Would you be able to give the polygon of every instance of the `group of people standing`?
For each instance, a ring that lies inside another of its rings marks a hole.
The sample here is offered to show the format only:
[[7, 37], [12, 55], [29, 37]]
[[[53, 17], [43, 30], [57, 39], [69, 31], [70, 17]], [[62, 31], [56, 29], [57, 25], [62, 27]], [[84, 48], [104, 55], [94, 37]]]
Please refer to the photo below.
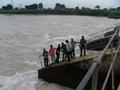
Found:
[[75, 46], [78, 42], [80, 46], [80, 56], [84, 55], [83, 54], [82, 54], [84, 50], [84, 54], [85, 56], [86, 54], [86, 50], [87, 42], [84, 37], [83, 35], [82, 38], [81, 37], [80, 42], [73, 41], [75, 40], [72, 38], [71, 39], [70, 43], [67, 39], [66, 41], [61, 43], [62, 44], [58, 44], [57, 48], [54, 48], [53, 45], [50, 45], [49, 51], [48, 51], [45, 49], [43, 49], [44, 64], [46, 66], [48, 66], [49, 56], [48, 58], [49, 54], [51, 58], [51, 62], [54, 63], [59, 63], [60, 55], [62, 55], [62, 59], [63, 61], [67, 60], [70, 61], [70, 60], [75, 58]]

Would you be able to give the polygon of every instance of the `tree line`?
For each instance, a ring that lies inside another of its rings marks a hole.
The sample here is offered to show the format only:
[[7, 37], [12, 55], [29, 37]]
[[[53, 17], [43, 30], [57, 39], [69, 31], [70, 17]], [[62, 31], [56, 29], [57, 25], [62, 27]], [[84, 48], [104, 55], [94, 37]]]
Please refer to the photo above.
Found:
[[103, 9], [98, 5], [95, 6], [94, 9], [89, 8], [85, 7], [80, 8], [77, 6], [74, 8], [67, 8], [64, 4], [56, 3], [55, 7], [53, 9], [51, 8], [46, 8], [48, 9], [44, 8], [44, 7], [42, 3], [38, 3], [40, 4], [33, 4], [27, 5], [23, 8], [17, 8], [19, 7], [13, 8], [14, 7], [10, 4], [6, 5], [7, 6], [2, 6], [1, 10], [0, 8], [0, 13], [4, 13], [13, 14], [11, 13], [16, 14], [52, 14], [67, 15], [82, 15], [97, 16], [104, 16], [116, 18], [120, 18], [120, 7], [114, 8], [108, 8], [110, 9], [106, 8], [103, 8]]

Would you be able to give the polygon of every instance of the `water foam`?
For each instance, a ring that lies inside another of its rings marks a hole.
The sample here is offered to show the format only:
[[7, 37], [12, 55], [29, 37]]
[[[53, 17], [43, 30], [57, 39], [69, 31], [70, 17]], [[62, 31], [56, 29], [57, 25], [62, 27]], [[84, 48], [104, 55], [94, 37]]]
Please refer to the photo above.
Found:
[[35, 84], [38, 83], [37, 78], [37, 72], [35, 71], [29, 71], [31, 72], [20, 73], [16, 73], [15, 75], [7, 77], [1, 76], [0, 77], [0, 83], [2, 83], [2, 85], [5, 85], [1, 88], [0, 89], [3, 90], [35, 90]]

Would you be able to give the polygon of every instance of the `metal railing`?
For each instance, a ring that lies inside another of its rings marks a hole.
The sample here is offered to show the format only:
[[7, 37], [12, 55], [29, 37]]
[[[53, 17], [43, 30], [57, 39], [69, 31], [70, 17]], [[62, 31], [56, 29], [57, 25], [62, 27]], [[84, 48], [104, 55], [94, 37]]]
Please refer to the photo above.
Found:
[[[44, 66], [44, 60], [42, 55], [39, 56], [40, 61], [40, 65], [42, 69]], [[104, 43], [105, 44], [107, 42], [103, 42], [99, 43], [100, 45], [97, 45], [97, 47], [92, 48], [92, 50], [103, 47], [105, 47]], [[80, 54], [80, 49], [79, 48], [75, 50], [75, 55]], [[108, 29], [110, 29], [110, 30], [106, 29], [108, 30], [105, 30], [105, 32], [108, 31], [110, 31], [112, 29], [113, 31], [113, 27]], [[89, 42], [93, 40], [93, 39], [90, 38], [90, 39], [86, 41]], [[60, 54], [60, 62], [62, 59], [62, 54]], [[50, 57], [49, 55], [49, 57], [49, 64], [51, 64], [50, 60], [51, 62]], [[75, 46], [78, 47], [80, 45], [78, 44]], [[93, 38], [95, 39], [97, 38]], [[103, 45], [101, 45], [102, 43]], [[113, 41], [113, 43], [114, 43], [114, 42]]]
[[[44, 60], [43, 55], [41, 55], [39, 56], [40, 64], [40, 68], [46, 67], [44, 65]], [[75, 53], [75, 57], [77, 57], [78, 56], [79, 58], [80, 54], [80, 50], [79, 45], [76, 45]], [[96, 49], [104, 46], [105, 45], [98, 45], [98, 47], [95, 47], [91, 49]], [[50, 55], [48, 55], [49, 60], [49, 64], [53, 64], [52, 63], [51, 60], [52, 62]], [[60, 56], [59, 61], [62, 61], [62, 53], [60, 53]], [[91, 54], [93, 50], [88, 50], [91, 51]], [[101, 44], [103, 42], [99, 43]]]
[[[93, 74], [92, 83], [92, 90], [97, 90], [97, 86], [98, 74], [98, 68], [99, 64], [103, 61], [101, 61], [105, 54], [110, 45], [113, 45], [112, 44], [112, 42], [117, 34], [118, 30], [117, 29], [110, 39], [108, 43], [104, 49], [99, 56], [95, 59], [94, 58], [94, 62], [89, 69], [87, 73], [84, 77], [82, 81], [80, 83], [76, 89], [77, 90], [84, 90], [85, 87], [89, 81]], [[119, 46], [120, 48], [119, 44], [118, 47], [115, 53], [114, 58], [113, 56], [113, 52], [112, 48], [114, 47], [111, 46], [111, 57], [113, 57], [112, 59], [113, 59], [109, 70], [106, 78], [104, 83], [102, 87], [102, 90], [105, 90], [106, 84], [108, 80], [108, 78], [112, 69], [113, 69], [113, 66], [116, 59], [117, 54], [119, 50]], [[112, 86], [113, 90], [114, 90], [114, 77], [113, 79], [114, 75], [113, 77], [114, 74], [112, 74]]]
[[89, 41], [91, 41], [104, 37], [105, 33], [109, 32], [114, 30], [115, 28], [120, 26], [120, 23], [116, 23], [114, 26], [106, 28], [106, 29], [98, 31], [98, 32], [93, 33], [88, 36], [90, 36]]
[[[43, 55], [41, 55], [39, 56], [40, 62], [40, 64], [41, 68], [45, 67], [44, 64], [44, 60]], [[75, 55], [81, 54], [80, 53], [80, 49], [75, 49]], [[53, 64], [52, 63], [51, 60], [52, 62], [50, 55], [48, 55], [49, 60], [49, 64]], [[62, 58], [62, 53], [60, 53], [60, 56], [59, 61], [62, 61], [63, 57]], [[77, 48], [79, 48], [79, 45], [76, 45]]]
[[111, 27], [109, 28], [108, 28], [104, 30], [93, 33], [89, 35], [90, 37], [88, 41], [91, 41], [104, 37], [104, 35], [106, 32], [113, 31], [115, 27]]

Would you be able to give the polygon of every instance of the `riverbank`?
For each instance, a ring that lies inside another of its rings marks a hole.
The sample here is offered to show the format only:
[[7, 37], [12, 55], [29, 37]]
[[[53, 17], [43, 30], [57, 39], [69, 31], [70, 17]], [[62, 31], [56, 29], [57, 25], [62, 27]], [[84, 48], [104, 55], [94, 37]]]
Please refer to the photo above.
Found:
[[36, 10], [22, 9], [17, 9], [5, 10], [1, 9], [0, 12], [0, 14], [34, 14], [49, 15], [77, 15], [92, 16], [105, 17], [117, 19], [120, 19], [120, 12], [116, 11], [117, 12], [113, 11], [115, 12], [110, 11], [98, 10], [100, 11], [96, 10], [87, 10], [89, 11], [83, 10], [85, 11], [81, 10], [71, 10], [73, 9], [63, 10], [49, 9]]

